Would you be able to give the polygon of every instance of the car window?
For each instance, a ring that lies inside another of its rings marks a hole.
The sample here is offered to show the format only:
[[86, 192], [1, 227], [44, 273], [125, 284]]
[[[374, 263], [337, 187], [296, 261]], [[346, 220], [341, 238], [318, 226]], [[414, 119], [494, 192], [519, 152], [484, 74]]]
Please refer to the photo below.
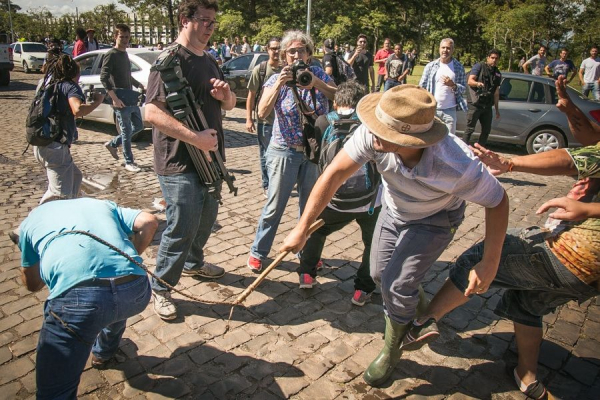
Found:
[[257, 61], [256, 64], [257, 65], [259, 65], [261, 62], [266, 61], [268, 60], [269, 56], [265, 54], [259, 56]]
[[500, 89], [500, 100], [513, 101], [519, 101], [526, 102], [529, 96], [531, 82], [519, 79], [504, 78], [502, 82]]
[[558, 101], [556, 88], [552, 86], [548, 86], [549, 90], [550, 90], [551, 104], [556, 104], [557, 102]]
[[139, 57], [150, 64], [153, 65], [156, 60], [161, 52], [159, 51], [152, 51], [154, 52], [137, 53], [135, 54]]
[[134, 62], [130, 62], [131, 66], [131, 71], [132, 73], [135, 72], [141, 71], [141, 67], [140, 67], [136, 64]]
[[23, 44], [23, 51], [26, 52], [43, 52], [43, 53], [47, 52], [47, 48], [42, 44], [37, 43], [34, 43], [30, 44]]
[[21, 53], [21, 46], [20, 44], [16, 44], [14, 47], [14, 53]]
[[96, 59], [96, 55], [91, 55], [89, 56], [80, 58], [77, 60], [79, 64], [82, 76], [91, 75], [92, 75], [93, 70], [93, 66]]
[[545, 103], [545, 93], [544, 86], [543, 84], [538, 82], [534, 82], [533, 85], [529, 99], [529, 102], [536, 103]]
[[246, 70], [248, 70], [253, 56], [251, 55], [245, 55], [236, 58], [230, 61], [227, 65], [227, 69], [231, 71]]

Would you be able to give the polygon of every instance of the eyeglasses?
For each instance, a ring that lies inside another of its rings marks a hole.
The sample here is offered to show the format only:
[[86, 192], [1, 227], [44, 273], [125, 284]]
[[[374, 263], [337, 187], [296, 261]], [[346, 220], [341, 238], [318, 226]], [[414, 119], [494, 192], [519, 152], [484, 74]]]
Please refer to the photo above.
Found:
[[192, 16], [191, 19], [201, 22], [204, 27], [218, 29], [220, 25], [220, 23], [216, 21], [209, 18]]
[[301, 47], [299, 48], [291, 48], [286, 50], [287, 54], [291, 55], [292, 56], [296, 55], [297, 52], [299, 56], [300, 55], [306, 54], [307, 51], [305, 47]]

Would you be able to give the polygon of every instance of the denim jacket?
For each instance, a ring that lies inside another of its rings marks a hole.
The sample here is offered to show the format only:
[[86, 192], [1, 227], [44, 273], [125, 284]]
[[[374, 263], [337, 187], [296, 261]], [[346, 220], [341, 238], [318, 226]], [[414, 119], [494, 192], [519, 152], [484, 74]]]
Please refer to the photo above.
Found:
[[[466, 77], [463, 65], [454, 58], [452, 60], [456, 81], [455, 79], [456, 88], [454, 91], [457, 105], [466, 113], [468, 109], [467, 101], [463, 98], [466, 88]], [[419, 85], [434, 95], [435, 87], [435, 81], [437, 72], [440, 66], [440, 59], [438, 59], [433, 61], [426, 65], [421, 79]]]

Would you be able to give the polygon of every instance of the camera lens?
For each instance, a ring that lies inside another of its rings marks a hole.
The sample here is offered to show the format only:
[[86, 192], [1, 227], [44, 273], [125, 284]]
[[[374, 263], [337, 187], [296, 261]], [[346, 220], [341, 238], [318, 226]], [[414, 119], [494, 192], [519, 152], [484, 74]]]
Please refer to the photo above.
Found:
[[312, 82], [312, 78], [311, 74], [307, 71], [304, 71], [297, 75], [297, 81], [300, 86], [308, 86]]

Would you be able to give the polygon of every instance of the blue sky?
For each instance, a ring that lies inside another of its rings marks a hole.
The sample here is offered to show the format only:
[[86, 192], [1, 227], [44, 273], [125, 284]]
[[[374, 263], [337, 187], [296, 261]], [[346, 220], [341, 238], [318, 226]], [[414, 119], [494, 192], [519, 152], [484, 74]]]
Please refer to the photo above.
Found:
[[108, 4], [112, 2], [116, 3], [119, 8], [126, 10], [129, 10], [117, 1], [105, 0], [11, 0], [11, 3], [19, 5], [22, 9], [22, 11], [26, 11], [31, 8], [32, 9], [45, 7], [55, 16], [60, 16], [69, 13], [75, 13], [75, 7], [77, 7], [79, 12], [92, 11], [97, 5]]

